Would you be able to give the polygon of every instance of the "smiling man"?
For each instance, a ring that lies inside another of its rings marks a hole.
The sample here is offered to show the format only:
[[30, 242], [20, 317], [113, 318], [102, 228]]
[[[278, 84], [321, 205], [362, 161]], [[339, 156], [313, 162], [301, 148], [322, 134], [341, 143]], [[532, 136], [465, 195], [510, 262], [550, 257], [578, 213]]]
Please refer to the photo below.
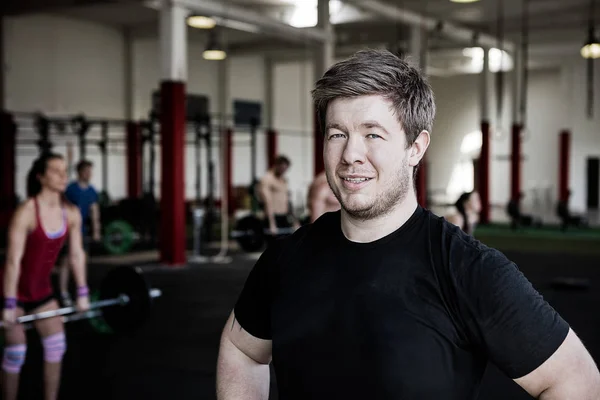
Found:
[[265, 251], [252, 270], [222, 334], [217, 373], [218, 399], [268, 399], [270, 362], [274, 364], [280, 399], [476, 399], [487, 362], [493, 363], [534, 397], [542, 399], [600, 399], [600, 375], [592, 358], [568, 325], [503, 254], [480, 243], [457, 227], [417, 205], [413, 176], [430, 142], [435, 110], [433, 91], [417, 69], [387, 51], [364, 50], [333, 66], [317, 83], [313, 95], [325, 137], [324, 157], [327, 180], [341, 206], [341, 211], [327, 213], [288, 237], [277, 241]]

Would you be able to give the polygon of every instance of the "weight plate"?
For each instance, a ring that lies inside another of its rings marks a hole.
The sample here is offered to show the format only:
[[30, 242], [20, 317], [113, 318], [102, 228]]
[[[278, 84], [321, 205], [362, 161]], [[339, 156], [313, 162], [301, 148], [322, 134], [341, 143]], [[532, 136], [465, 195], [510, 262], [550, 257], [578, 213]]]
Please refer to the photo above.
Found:
[[264, 236], [263, 232], [265, 228], [261, 220], [251, 215], [242, 218], [238, 220], [235, 227], [235, 231], [248, 233], [238, 237], [236, 239], [242, 249], [247, 252], [255, 252], [261, 250], [264, 245]]
[[[102, 315], [89, 319], [89, 324], [93, 330], [97, 333], [102, 334], [113, 334], [113, 331], [104, 319]], [[100, 300], [100, 293], [98, 290], [94, 290], [90, 297], [90, 302], [95, 302]]]
[[132, 246], [134, 240], [133, 229], [130, 224], [122, 220], [117, 220], [108, 224], [105, 229], [103, 240], [104, 246], [108, 253], [113, 254], [122, 254], [128, 252]]
[[111, 269], [102, 282], [100, 289], [100, 296], [101, 300], [117, 298], [123, 294], [129, 296], [129, 302], [124, 305], [116, 305], [103, 308], [103, 318], [111, 329], [117, 333], [130, 332], [142, 326], [148, 316], [152, 301], [149, 292], [150, 288], [144, 276], [134, 268], [124, 266]]

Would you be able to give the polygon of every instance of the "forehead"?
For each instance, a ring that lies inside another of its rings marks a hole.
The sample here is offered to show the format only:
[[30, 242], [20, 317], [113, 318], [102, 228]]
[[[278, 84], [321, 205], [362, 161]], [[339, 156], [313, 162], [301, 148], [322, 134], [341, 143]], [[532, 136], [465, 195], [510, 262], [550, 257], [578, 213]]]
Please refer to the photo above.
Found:
[[370, 95], [351, 98], [339, 98], [332, 101], [328, 106], [326, 117], [326, 122], [329, 123], [341, 124], [347, 127], [357, 127], [366, 121], [374, 121], [381, 125], [388, 131], [393, 131], [402, 129], [398, 116], [394, 109], [392, 102], [384, 97], [379, 95]]
[[63, 159], [55, 158], [48, 161], [48, 169], [50, 169], [55, 170], [64, 168], [66, 165]]

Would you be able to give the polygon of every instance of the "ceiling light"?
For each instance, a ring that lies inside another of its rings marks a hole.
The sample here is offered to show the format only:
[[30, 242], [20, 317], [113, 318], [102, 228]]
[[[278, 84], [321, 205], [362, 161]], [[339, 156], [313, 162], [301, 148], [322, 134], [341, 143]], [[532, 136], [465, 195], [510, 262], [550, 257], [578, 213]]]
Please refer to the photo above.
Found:
[[215, 61], [219, 61], [224, 60], [227, 56], [226, 52], [219, 43], [215, 32], [211, 31], [208, 42], [207, 46], [203, 53], [203, 58], [206, 60]]
[[451, 2], [458, 3], [473, 3], [478, 1], [480, 0], [450, 0]]
[[216, 25], [216, 21], [212, 18], [204, 16], [197, 16], [193, 15], [195, 16], [189, 16], [187, 19], [187, 24], [191, 27], [199, 29], [211, 29], [215, 27]]
[[600, 42], [594, 34], [593, 27], [590, 27], [589, 32], [588, 39], [582, 48], [580, 52], [582, 56], [587, 59], [596, 59], [600, 58]]

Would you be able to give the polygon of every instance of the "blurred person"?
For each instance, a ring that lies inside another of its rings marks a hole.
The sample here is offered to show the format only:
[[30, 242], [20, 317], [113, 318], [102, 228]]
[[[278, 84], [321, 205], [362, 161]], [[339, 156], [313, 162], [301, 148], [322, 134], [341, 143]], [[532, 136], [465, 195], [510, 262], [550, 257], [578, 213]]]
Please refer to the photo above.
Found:
[[[99, 199], [99, 195], [95, 188], [91, 183], [93, 164], [87, 160], [80, 160], [76, 166], [77, 175], [77, 179], [69, 184], [65, 193], [65, 197], [74, 205], [78, 208], [81, 215], [82, 222], [81, 227], [81, 235], [83, 248], [87, 256], [89, 253], [89, 246], [90, 242], [89, 237], [88, 220], [91, 225], [91, 239], [96, 242], [101, 240], [101, 229]], [[68, 244], [62, 249], [59, 265], [59, 288], [62, 302], [64, 306], [70, 306], [73, 304], [69, 290], [69, 271]]]
[[[4, 307], [3, 318], [5, 341], [2, 365], [2, 390], [4, 400], [17, 399], [20, 372], [25, 360], [27, 345], [24, 325], [17, 323], [17, 318], [24, 315], [59, 309], [59, 304], [52, 294], [51, 273], [63, 243], [69, 238], [69, 256], [78, 290], [77, 309], [80, 313], [89, 309], [89, 290], [86, 282], [85, 255], [82, 247], [81, 232], [81, 217], [78, 209], [64, 200], [63, 193], [67, 184], [66, 163], [62, 156], [47, 152], [34, 162], [27, 176], [27, 200], [17, 208], [10, 223], [7, 256], [3, 272], [0, 276]], [[62, 317], [55, 317], [35, 321], [33, 325], [41, 338], [44, 355], [44, 399], [58, 398], [63, 355], [67, 348]]]

